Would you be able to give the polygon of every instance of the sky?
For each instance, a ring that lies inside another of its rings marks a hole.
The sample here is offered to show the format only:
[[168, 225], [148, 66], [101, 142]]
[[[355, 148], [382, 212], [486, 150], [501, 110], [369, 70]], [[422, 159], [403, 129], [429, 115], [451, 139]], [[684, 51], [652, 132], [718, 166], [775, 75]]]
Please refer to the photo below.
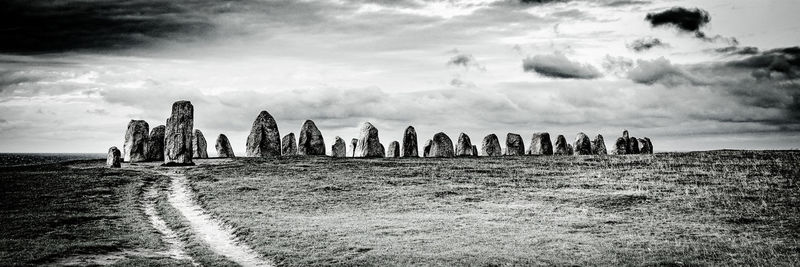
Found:
[[165, 123], [173, 102], [187, 99], [195, 105], [194, 124], [208, 139], [210, 155], [215, 155], [213, 145], [220, 132], [228, 136], [237, 155], [243, 155], [249, 129], [261, 109], [274, 115], [281, 134], [297, 133], [305, 120], [313, 120], [323, 133], [329, 154], [336, 135], [347, 141], [358, 136], [359, 125], [367, 120], [378, 128], [381, 142], [401, 141], [405, 127], [415, 126], [420, 144], [442, 131], [455, 140], [463, 131], [477, 144], [488, 134], [496, 133], [504, 144], [507, 132], [522, 134], [527, 148], [532, 133], [544, 131], [574, 140], [578, 132], [604, 136], [608, 148], [625, 128], [635, 137], [650, 137], [656, 151], [686, 151], [720, 149], [800, 149], [800, 47], [800, 2], [787, 0], [740, 1], [555, 0], [295, 0], [291, 1], [205, 0], [5, 0], [0, 7], [0, 152], [106, 152], [110, 146], [122, 147], [127, 124], [132, 119], [146, 120], [151, 128]]

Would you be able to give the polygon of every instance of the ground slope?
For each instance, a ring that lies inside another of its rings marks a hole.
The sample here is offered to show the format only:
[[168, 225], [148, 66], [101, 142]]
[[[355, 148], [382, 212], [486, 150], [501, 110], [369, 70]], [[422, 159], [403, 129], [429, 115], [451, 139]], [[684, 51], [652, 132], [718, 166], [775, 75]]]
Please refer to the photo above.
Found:
[[714, 151], [706, 152], [619, 156], [462, 158], [452, 159], [338, 159], [324, 157], [271, 159], [242, 158], [219, 165], [201, 165], [188, 171], [191, 186], [202, 206], [237, 230], [236, 234], [262, 255], [271, 258], [279, 265], [490, 265], [511, 264], [600, 265], [689, 264], [714, 265], [727, 264], [800, 265], [800, 191], [798, 187], [799, 152]]

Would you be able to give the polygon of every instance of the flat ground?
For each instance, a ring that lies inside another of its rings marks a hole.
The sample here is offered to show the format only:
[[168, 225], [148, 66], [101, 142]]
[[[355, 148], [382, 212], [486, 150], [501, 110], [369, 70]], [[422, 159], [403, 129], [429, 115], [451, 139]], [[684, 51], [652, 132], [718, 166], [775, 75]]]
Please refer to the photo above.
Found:
[[[800, 151], [717, 151], [647, 155], [609, 156], [518, 157], [434, 159], [336, 159], [324, 157], [268, 159], [198, 160], [199, 167], [172, 169], [167, 171], [186, 173], [197, 202], [218, 219], [233, 227], [234, 234], [259, 254], [281, 266], [334, 265], [787, 265], [800, 265]], [[150, 223], [142, 205], [145, 193], [157, 189], [156, 213], [177, 234], [194, 261], [207, 266], [232, 265], [231, 261], [217, 254], [188, 227], [185, 218], [166, 202], [170, 178], [156, 174], [168, 170], [149, 163], [113, 170], [104, 168], [102, 160], [0, 169], [0, 265], [61, 263], [76, 256], [107, 255], [122, 252], [157, 252], [167, 250], [163, 235]], [[191, 262], [152, 253], [130, 253], [122, 260], [108, 262], [120, 265], [187, 265]]]
[[190, 183], [201, 205], [237, 229], [237, 234], [258, 252], [271, 258], [279, 265], [502, 265], [510, 264], [591, 265], [800, 265], [800, 152], [714, 151], [708, 152], [618, 156], [461, 158], [455, 159], [361, 159], [303, 158], [265, 159], [241, 158], [222, 165], [200, 166], [189, 171]]

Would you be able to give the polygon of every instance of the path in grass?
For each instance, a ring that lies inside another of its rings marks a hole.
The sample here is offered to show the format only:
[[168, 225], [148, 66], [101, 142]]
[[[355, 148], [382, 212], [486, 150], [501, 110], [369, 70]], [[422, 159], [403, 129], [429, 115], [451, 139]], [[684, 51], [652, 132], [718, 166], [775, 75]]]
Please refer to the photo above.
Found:
[[192, 199], [191, 192], [187, 184], [187, 179], [185, 175], [177, 170], [168, 171], [161, 172], [161, 174], [169, 176], [171, 179], [169, 203], [180, 212], [183, 217], [188, 221], [194, 233], [210, 246], [213, 251], [243, 266], [273, 266], [269, 262], [262, 259], [259, 256], [253, 249], [235, 240], [232, 229], [226, 226], [219, 221], [213, 218], [197, 204]]
[[179, 260], [189, 260], [194, 266], [200, 266], [197, 262], [185, 252], [184, 248], [186, 247], [174, 231], [169, 228], [166, 223], [158, 214], [155, 207], [159, 193], [158, 188], [152, 185], [149, 185], [144, 192], [144, 201], [143, 209], [152, 225], [161, 235], [162, 239], [167, 245], [167, 250], [165, 253], [170, 257]]

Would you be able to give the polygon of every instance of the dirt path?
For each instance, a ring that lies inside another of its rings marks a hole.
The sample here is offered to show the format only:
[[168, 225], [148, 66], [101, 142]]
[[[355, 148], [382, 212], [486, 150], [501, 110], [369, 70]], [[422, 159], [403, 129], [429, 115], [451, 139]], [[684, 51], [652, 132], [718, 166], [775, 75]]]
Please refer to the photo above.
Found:
[[158, 230], [161, 235], [162, 239], [167, 245], [167, 249], [166, 254], [175, 259], [182, 260], [190, 260], [193, 265], [198, 266], [200, 265], [184, 251], [185, 246], [174, 231], [169, 228], [166, 223], [158, 214], [155, 207], [157, 196], [158, 198], [158, 188], [151, 185], [144, 191], [144, 203], [143, 207], [145, 213], [148, 217], [153, 227]]
[[225, 256], [230, 260], [244, 266], [273, 266], [269, 261], [261, 259], [259, 255], [249, 247], [237, 241], [231, 229], [212, 217], [193, 201], [191, 193], [187, 183], [187, 177], [178, 169], [160, 172], [163, 174], [171, 177], [169, 203], [178, 210], [189, 223], [194, 233], [202, 240], [208, 244], [215, 253]]

